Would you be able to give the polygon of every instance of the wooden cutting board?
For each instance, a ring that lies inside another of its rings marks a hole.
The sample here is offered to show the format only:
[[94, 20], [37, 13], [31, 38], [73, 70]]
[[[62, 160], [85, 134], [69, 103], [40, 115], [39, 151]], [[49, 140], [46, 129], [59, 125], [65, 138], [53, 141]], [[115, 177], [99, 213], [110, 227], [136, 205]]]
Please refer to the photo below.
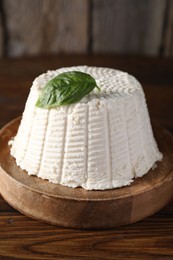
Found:
[[100, 229], [111, 228], [136, 222], [145, 218], [157, 212], [169, 202], [173, 195], [173, 138], [171, 134], [165, 130], [159, 127], [154, 127], [154, 134], [160, 149], [163, 154], [163, 160], [157, 164], [159, 166], [154, 170], [150, 170], [147, 175], [136, 179], [131, 186], [104, 191], [87, 191], [81, 188], [74, 189], [51, 183], [34, 176], [30, 176], [16, 165], [15, 160], [10, 154], [8, 142], [16, 133], [20, 122], [19, 117], [5, 126], [0, 132], [0, 190], [1, 194], [8, 203], [16, 209], [26, 215], [35, 219], [46, 222], [50, 224], [66, 227], [88, 229], [93, 228]]

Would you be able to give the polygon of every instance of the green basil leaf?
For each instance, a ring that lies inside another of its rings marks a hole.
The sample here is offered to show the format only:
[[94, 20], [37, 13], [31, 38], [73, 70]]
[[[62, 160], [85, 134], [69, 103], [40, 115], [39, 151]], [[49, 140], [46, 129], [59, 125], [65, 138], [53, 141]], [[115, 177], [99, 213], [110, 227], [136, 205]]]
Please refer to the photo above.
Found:
[[90, 93], [95, 87], [100, 91], [100, 89], [97, 85], [95, 79], [88, 74], [78, 71], [70, 71], [72, 72], [68, 72], [62, 73], [55, 77], [46, 84], [43, 88], [39, 97], [36, 103], [36, 106], [40, 108], [50, 108], [59, 106], [63, 105], [67, 105], [78, 102], [79, 101], [86, 95]]

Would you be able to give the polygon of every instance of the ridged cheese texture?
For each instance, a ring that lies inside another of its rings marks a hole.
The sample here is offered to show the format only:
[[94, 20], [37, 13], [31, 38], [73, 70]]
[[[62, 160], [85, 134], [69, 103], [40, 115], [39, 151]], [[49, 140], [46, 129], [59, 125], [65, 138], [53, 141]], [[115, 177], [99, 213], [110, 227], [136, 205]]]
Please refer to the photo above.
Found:
[[[43, 179], [47, 179], [51, 182], [75, 188], [79, 186], [89, 190], [102, 190], [115, 188], [128, 185], [137, 177], [141, 177], [149, 171], [149, 169], [155, 166], [155, 162], [162, 159], [162, 155], [159, 151], [152, 130], [147, 107], [143, 90], [139, 82], [132, 76], [124, 72], [108, 68], [81, 66], [57, 69], [41, 75], [35, 79], [31, 88], [26, 104], [21, 123], [17, 134], [12, 142], [11, 153], [16, 159], [17, 165], [28, 172], [29, 175], [35, 175]], [[48, 109], [37, 108], [35, 105], [41, 90], [47, 82], [59, 74], [68, 71], [81, 71], [89, 74], [94, 77], [101, 90], [100, 94], [96, 88], [87, 96], [83, 98], [80, 102], [69, 105]]]

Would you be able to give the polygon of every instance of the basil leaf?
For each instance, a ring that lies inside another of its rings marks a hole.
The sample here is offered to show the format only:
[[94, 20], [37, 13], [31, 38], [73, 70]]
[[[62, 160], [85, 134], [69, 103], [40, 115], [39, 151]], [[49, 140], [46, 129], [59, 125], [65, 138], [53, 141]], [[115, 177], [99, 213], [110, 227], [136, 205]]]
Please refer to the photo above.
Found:
[[86, 95], [90, 93], [95, 87], [100, 91], [100, 89], [97, 85], [95, 79], [88, 74], [78, 71], [70, 71], [72, 72], [68, 72], [62, 73], [55, 77], [46, 84], [44, 88], [43, 88], [39, 97], [36, 103], [36, 106], [40, 108], [50, 108], [59, 106], [63, 105], [67, 105], [78, 102], [79, 101]]

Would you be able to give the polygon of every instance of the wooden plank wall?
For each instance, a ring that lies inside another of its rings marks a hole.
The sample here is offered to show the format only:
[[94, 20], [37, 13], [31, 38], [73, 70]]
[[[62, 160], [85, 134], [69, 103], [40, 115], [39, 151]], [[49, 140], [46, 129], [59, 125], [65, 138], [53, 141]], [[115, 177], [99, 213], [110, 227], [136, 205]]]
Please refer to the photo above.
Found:
[[164, 52], [165, 56], [168, 56], [173, 55], [173, 0], [169, 0], [168, 3], [166, 16], [167, 18], [165, 22], [165, 31], [163, 37], [163, 43], [165, 54]]
[[[162, 55], [169, 56], [173, 54], [173, 0], [91, 0], [1, 0], [0, 15], [0, 56], [5, 55], [10, 57], [56, 53], [113, 53], [155, 55], [155, 56]], [[3, 29], [1, 18], [3, 15]]]
[[2, 4], [0, 1], [0, 58], [3, 54], [3, 43], [4, 39], [3, 35], [3, 31], [2, 20], [3, 22], [2, 15]]
[[24, 54], [29, 55], [44, 53], [69, 52], [85, 52], [87, 45], [87, 23], [88, 19], [87, 4], [87, 0], [57, 0], [4, 0], [4, 7], [8, 32], [8, 52], [10, 56], [19, 56]]
[[1, 15], [0, 16], [0, 58], [3, 54], [3, 33], [2, 28]]
[[156, 55], [160, 52], [160, 45], [162, 38], [163, 25], [164, 21], [164, 17], [166, 6], [166, 1], [160, 0], [147, 0], [143, 1], [135, 0], [131, 1], [123, 0], [109, 0], [109, 6], [106, 0], [94, 0], [93, 3], [93, 50], [96, 52], [108, 52], [131, 53], [138, 53]]

